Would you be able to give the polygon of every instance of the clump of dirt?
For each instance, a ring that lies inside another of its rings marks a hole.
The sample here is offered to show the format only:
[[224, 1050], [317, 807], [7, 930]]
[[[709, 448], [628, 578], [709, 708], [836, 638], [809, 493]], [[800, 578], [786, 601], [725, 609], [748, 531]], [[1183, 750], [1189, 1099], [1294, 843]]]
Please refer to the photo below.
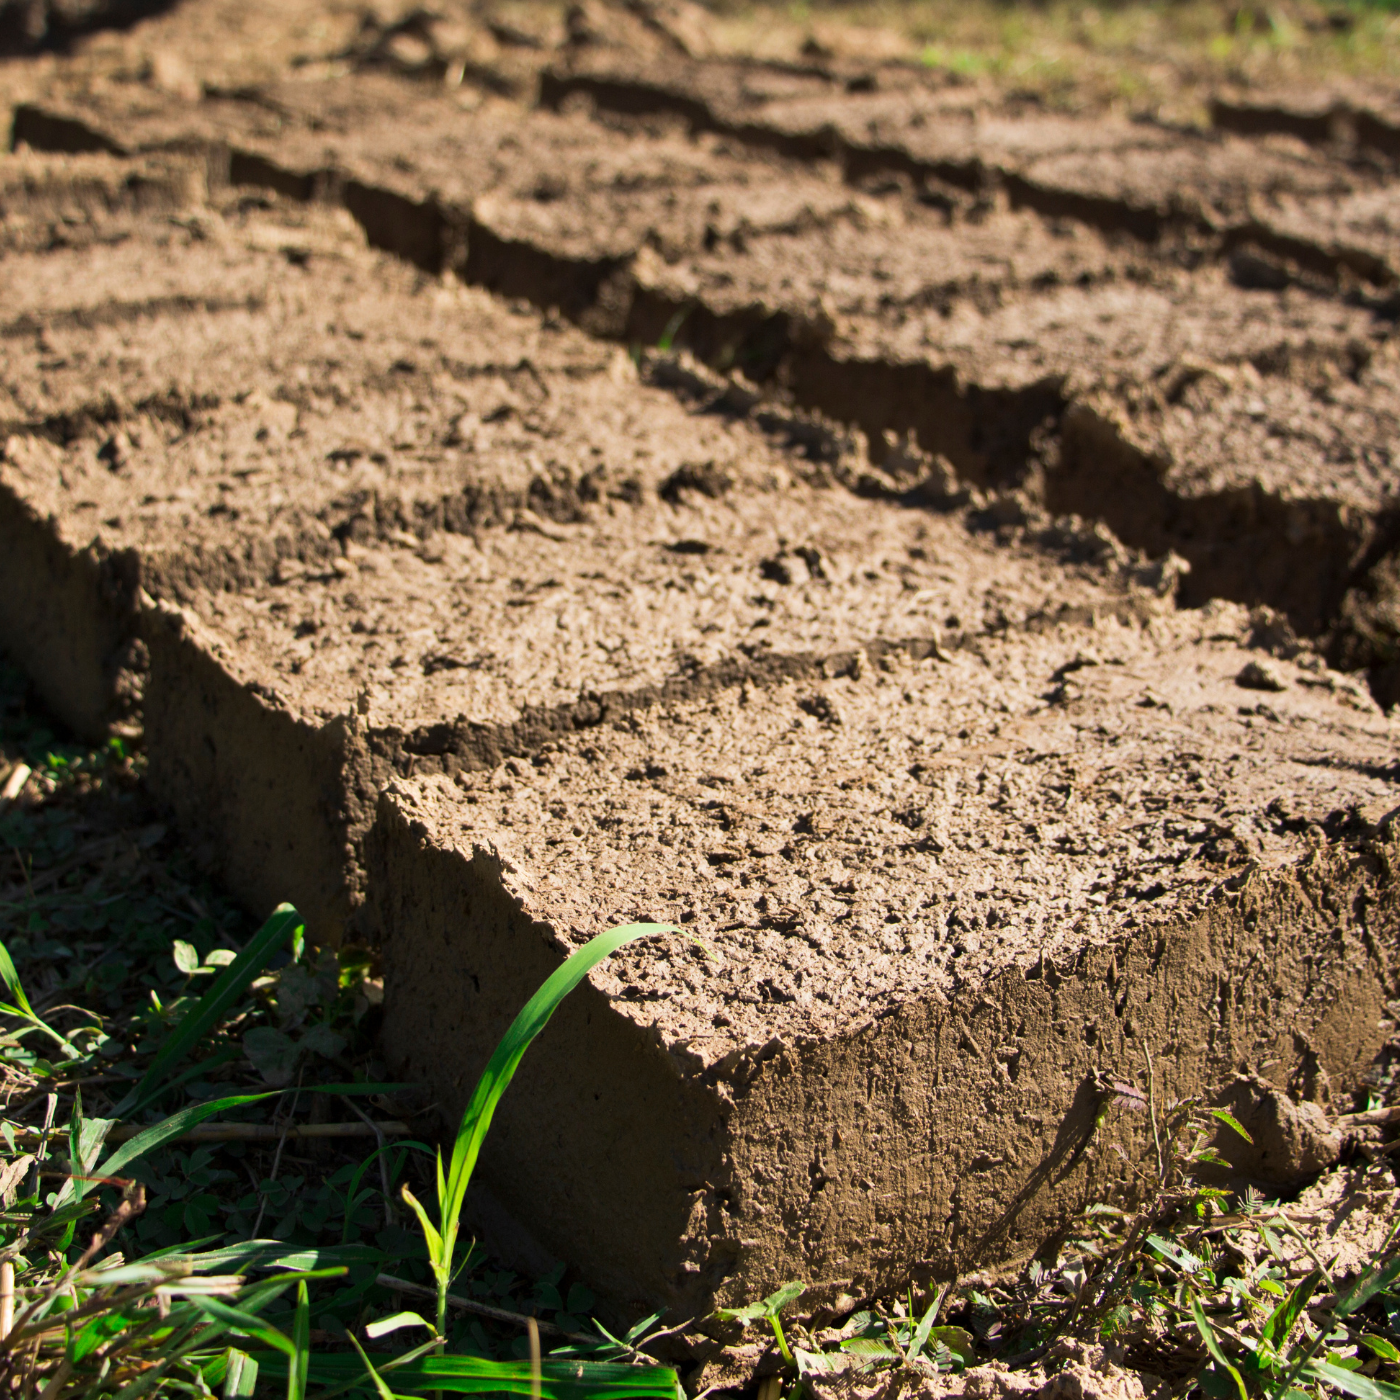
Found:
[[1344, 1138], [1319, 1105], [1305, 1101], [1300, 1103], [1257, 1074], [1239, 1075], [1218, 1098], [1217, 1105], [1230, 1113], [1248, 1135], [1248, 1140], [1227, 1127], [1217, 1135], [1216, 1148], [1236, 1174], [1266, 1187], [1292, 1189], [1338, 1160]]

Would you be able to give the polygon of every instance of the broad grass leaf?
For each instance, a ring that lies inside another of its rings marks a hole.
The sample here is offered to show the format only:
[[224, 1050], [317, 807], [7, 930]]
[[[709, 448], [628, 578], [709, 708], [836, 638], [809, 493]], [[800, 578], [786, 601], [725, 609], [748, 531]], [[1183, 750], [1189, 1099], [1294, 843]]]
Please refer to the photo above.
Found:
[[223, 1391], [223, 1400], [250, 1400], [255, 1393], [258, 1375], [258, 1364], [250, 1355], [236, 1348], [229, 1348]]
[[430, 1256], [436, 1261], [442, 1256], [444, 1244], [443, 1237], [429, 1220], [423, 1207], [406, 1184], [401, 1187], [401, 1195], [413, 1211], [418, 1220], [428, 1245]]
[[1282, 1350], [1290, 1333], [1322, 1278], [1320, 1270], [1314, 1270], [1296, 1285], [1266, 1321], [1262, 1329], [1262, 1339], [1278, 1350]]
[[1325, 1361], [1313, 1361], [1306, 1369], [1313, 1377], [1358, 1400], [1400, 1400], [1400, 1386], [1395, 1385], [1355, 1373]]
[[264, 1093], [232, 1096], [189, 1107], [152, 1126], [120, 1146], [96, 1168], [95, 1176], [114, 1176], [126, 1165], [183, 1133], [195, 1125], [229, 1109], [241, 1107], [275, 1096], [277, 1090]]
[[434, 1331], [433, 1326], [418, 1313], [411, 1311], [402, 1311], [387, 1317], [378, 1319], [366, 1325], [364, 1331], [369, 1338], [376, 1339], [406, 1327], [419, 1327]]

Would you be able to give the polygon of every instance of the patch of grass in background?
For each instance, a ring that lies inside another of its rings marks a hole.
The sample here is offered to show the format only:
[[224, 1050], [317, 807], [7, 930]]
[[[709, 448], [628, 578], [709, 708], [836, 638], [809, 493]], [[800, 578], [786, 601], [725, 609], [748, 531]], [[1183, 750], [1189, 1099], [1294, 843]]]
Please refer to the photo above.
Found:
[[1175, 121], [1205, 122], [1207, 97], [1223, 86], [1285, 86], [1352, 78], [1386, 87], [1400, 77], [1400, 0], [1124, 0], [1120, 3], [1050, 0], [1040, 5], [1000, 0], [836, 0], [797, 6], [716, 0], [718, 34], [725, 47], [792, 58], [811, 43], [842, 53], [918, 61], [964, 79], [985, 78], [1058, 108], [1111, 107]]

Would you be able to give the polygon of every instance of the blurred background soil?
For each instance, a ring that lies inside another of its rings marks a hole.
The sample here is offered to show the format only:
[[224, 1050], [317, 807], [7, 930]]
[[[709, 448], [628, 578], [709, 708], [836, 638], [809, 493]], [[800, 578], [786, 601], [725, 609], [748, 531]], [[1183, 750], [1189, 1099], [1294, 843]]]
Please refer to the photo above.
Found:
[[518, 74], [522, 84], [571, 44], [629, 44], [625, 15], [666, 46], [699, 56], [742, 56], [809, 66], [832, 60], [917, 64], [1060, 110], [1108, 111], [1185, 125], [1205, 124], [1210, 96], [1224, 90], [1332, 87], [1385, 97], [1400, 77], [1400, 5], [1394, 0], [1132, 0], [1121, 3], [1010, 3], [1006, 0], [798, 0], [786, 4], [728, 0], [633, 0], [616, 7], [589, 0], [435, 0], [424, 6], [401, 0], [209, 0], [182, 4], [156, 0], [5, 0], [0, 5], [0, 47], [13, 57], [0, 63], [0, 99], [13, 103], [51, 90], [109, 81], [138, 82], [185, 94], [239, 87], [293, 70], [361, 66], [366, 58], [410, 71], [438, 72]]

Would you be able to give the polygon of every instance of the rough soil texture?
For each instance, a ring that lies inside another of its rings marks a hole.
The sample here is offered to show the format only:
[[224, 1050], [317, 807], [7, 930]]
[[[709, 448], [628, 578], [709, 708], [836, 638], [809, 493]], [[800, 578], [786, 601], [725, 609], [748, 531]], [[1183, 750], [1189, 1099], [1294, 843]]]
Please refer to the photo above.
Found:
[[[0, 163], [0, 639], [78, 729], [146, 736], [153, 789], [251, 907], [296, 900], [318, 939], [383, 938], [391, 1054], [452, 1113], [517, 1006], [572, 946], [616, 920], [672, 918], [701, 940], [647, 943], [614, 959], [561, 1011], [502, 1110], [482, 1164], [498, 1213], [586, 1272], [616, 1306], [701, 1311], [800, 1276], [823, 1298], [893, 1287], [1024, 1253], [1070, 1209], [1117, 1188], [1122, 1162], [1090, 1138], [1105, 1072], [1149, 1047], [1178, 1093], [1319, 1075], [1345, 1093], [1375, 1047], [1396, 974], [1395, 728], [1383, 708], [1400, 694], [1396, 186], [1385, 106], [1356, 91], [1250, 104], [1222, 94], [1212, 132], [1051, 114], [1009, 94], [896, 64], [738, 62], [710, 58], [702, 14], [683, 5], [580, 5], [554, 26], [460, 11], [369, 16], [338, 3], [263, 8], [194, 0], [5, 68], [15, 150]], [[1030, 1380], [1037, 1396], [1150, 1393], [1088, 1353]], [[1259, 1177], [1312, 1171], [1305, 1126], [1288, 1118]]]
[[915, 1400], [1150, 1400], [1165, 1384], [1161, 1379], [1132, 1370], [1112, 1348], [1066, 1340], [1055, 1343], [1043, 1359], [1033, 1366], [1016, 1372], [993, 1364], [973, 1368], [957, 1375], [933, 1376], [910, 1368], [877, 1377], [852, 1375], [816, 1379], [813, 1389], [819, 1400], [894, 1400], [897, 1395]]

